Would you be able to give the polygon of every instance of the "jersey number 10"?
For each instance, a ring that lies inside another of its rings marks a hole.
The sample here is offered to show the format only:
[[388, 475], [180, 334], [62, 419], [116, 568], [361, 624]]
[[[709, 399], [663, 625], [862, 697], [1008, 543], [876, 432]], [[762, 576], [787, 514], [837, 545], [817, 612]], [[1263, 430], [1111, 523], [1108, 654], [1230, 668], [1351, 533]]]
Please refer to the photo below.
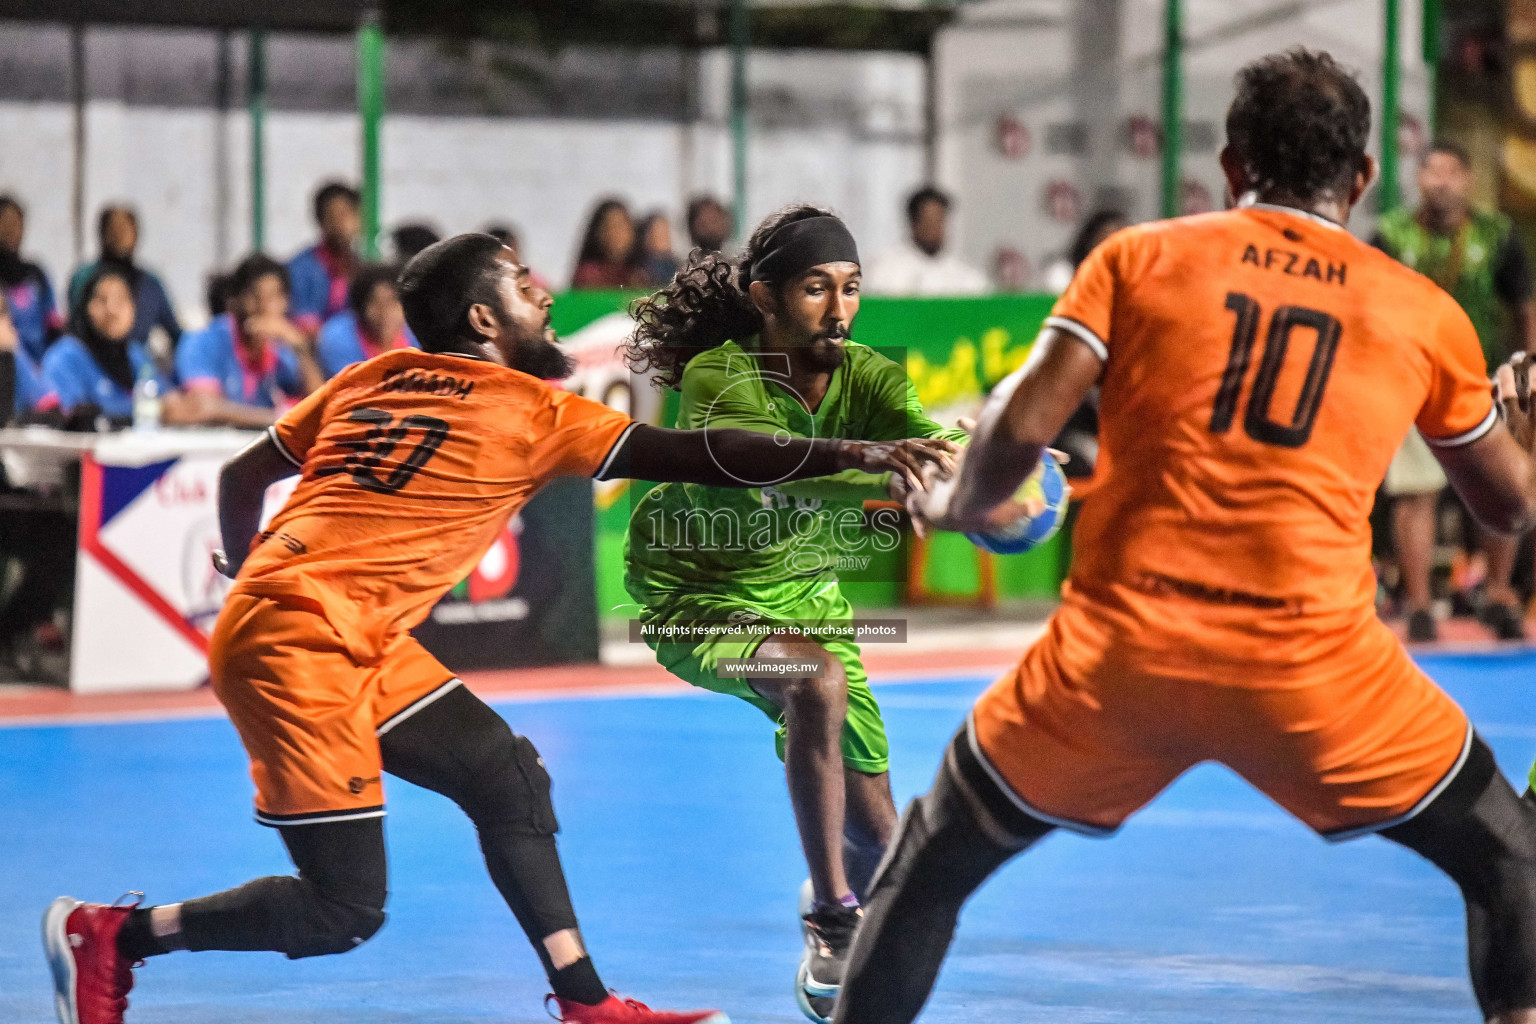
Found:
[[[1271, 316], [1262, 359], [1253, 383], [1243, 424], [1246, 433], [1259, 442], [1294, 449], [1305, 445], [1310, 438], [1333, 363], [1341, 331], [1340, 321], [1325, 312], [1298, 306], [1280, 306]], [[1225, 308], [1236, 315], [1229, 359], [1214, 403], [1209, 430], [1223, 434], [1231, 427], [1250, 362], [1262, 312], [1258, 303], [1248, 295], [1231, 291], [1226, 298]], [[1317, 339], [1295, 409], [1288, 424], [1271, 420], [1270, 408], [1293, 333], [1298, 326], [1314, 330]]]

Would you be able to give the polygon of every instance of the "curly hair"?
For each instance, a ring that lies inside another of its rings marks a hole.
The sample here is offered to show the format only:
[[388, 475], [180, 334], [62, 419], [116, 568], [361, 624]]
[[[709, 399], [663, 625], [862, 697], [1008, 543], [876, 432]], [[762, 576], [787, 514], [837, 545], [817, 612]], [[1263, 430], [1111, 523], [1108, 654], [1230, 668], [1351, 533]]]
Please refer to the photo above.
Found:
[[[786, 206], [763, 220], [751, 234], [740, 257], [734, 261], [719, 253], [694, 249], [671, 283], [651, 295], [633, 301], [628, 311], [637, 324], [625, 347], [625, 362], [635, 373], [648, 374], [657, 388], [679, 388], [686, 365], [695, 355], [733, 339], [740, 340], [759, 334], [763, 326], [763, 318], [748, 295], [752, 263], [764, 253], [768, 239], [783, 225], [814, 217], [834, 215], [828, 210], [805, 203]], [[775, 288], [784, 282], [771, 281]]]
[[1240, 157], [1255, 186], [1264, 191], [1279, 190], [1299, 199], [1343, 198], [1363, 164], [1370, 125], [1370, 102], [1354, 77], [1328, 54], [1299, 47], [1261, 58], [1243, 67], [1236, 75], [1237, 91], [1226, 117], [1227, 142]]

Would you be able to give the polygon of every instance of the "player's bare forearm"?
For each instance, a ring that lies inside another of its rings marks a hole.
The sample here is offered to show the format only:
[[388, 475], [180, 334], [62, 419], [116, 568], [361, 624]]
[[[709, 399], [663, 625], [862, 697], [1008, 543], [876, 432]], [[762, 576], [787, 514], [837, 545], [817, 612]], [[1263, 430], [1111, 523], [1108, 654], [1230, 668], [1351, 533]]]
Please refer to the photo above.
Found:
[[952, 524], [967, 528], [982, 528], [988, 512], [1010, 499], [1037, 464], [1042, 451], [1058, 434], [1101, 375], [1102, 363], [1096, 354], [1076, 338], [1056, 328], [1046, 328], [1037, 342], [1037, 350], [1023, 367], [1000, 383], [986, 402], [966, 451], [961, 471], [948, 498], [945, 518]]
[[1528, 300], [1516, 305], [1513, 309], [1517, 336], [1521, 341], [1521, 347], [1528, 354], [1536, 354], [1536, 301]]
[[916, 481], [925, 463], [946, 463], [953, 447], [949, 442], [919, 439], [887, 442], [866, 442], [824, 438], [812, 439], [776, 436], [742, 429], [668, 430], [641, 424], [635, 427], [614, 459], [607, 478], [624, 477], [662, 482], [683, 482], [725, 487], [756, 487], [835, 474], [852, 469], [872, 473], [897, 471]]
[[170, 425], [185, 425], [189, 426], [218, 425], [240, 428], [263, 428], [272, 424], [277, 414], [272, 410], [235, 402], [214, 391], [197, 388], [175, 392], [166, 397], [163, 413], [165, 422]]
[[306, 339], [304, 344], [295, 346], [300, 374], [301, 386], [305, 395], [312, 393], [324, 385], [325, 377], [314, 354], [312, 339]]
[[253, 540], [258, 533], [266, 491], [271, 484], [296, 472], [294, 466], [282, 454], [268, 435], [264, 434], [225, 463], [219, 475], [218, 502], [220, 528], [223, 550], [215, 555], [215, 563], [220, 572], [231, 577], [236, 575], [248, 554]]

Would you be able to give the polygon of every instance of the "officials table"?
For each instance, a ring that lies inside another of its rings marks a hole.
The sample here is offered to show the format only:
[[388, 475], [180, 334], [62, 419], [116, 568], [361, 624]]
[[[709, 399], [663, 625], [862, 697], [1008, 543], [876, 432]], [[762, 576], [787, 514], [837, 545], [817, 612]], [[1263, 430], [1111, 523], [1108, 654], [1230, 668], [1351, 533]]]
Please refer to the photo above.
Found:
[[[81, 692], [193, 688], [207, 681], [208, 636], [231, 584], [211, 567], [211, 553], [220, 546], [216, 484], [221, 464], [260, 434], [231, 430], [163, 430], [88, 434], [27, 427], [0, 429], [0, 464], [15, 491], [7, 499], [78, 515], [76, 570], [70, 633], [69, 688]], [[471, 575], [442, 600], [415, 633], [453, 670], [596, 661], [598, 638], [592, 547], [592, 498], [589, 480], [556, 480], [514, 517]], [[294, 476], [269, 488], [262, 524], [286, 502], [298, 480]], [[0, 501], [0, 529], [7, 512]]]

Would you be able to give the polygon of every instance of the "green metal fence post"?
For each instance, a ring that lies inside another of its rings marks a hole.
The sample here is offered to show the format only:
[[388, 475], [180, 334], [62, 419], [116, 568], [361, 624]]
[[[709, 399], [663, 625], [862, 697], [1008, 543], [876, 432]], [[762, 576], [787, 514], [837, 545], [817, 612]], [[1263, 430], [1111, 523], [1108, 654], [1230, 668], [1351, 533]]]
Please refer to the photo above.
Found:
[[1423, 60], [1425, 65], [1428, 87], [1427, 132], [1431, 139], [1435, 138], [1438, 128], [1438, 80], [1441, 22], [1441, 0], [1423, 0], [1421, 43]]
[[733, 209], [736, 232], [739, 238], [746, 232], [747, 200], [747, 117], [748, 111], [747, 60], [750, 43], [750, 27], [745, 0], [731, 0], [729, 32], [731, 47], [730, 123], [732, 136], [733, 196]]
[[1162, 82], [1162, 121], [1161, 214], [1164, 218], [1178, 216], [1181, 207], [1182, 107], [1183, 75], [1182, 0], [1165, 0], [1163, 77]]
[[263, 251], [265, 247], [265, 162], [264, 125], [267, 102], [266, 36], [264, 28], [254, 27], [249, 36], [248, 83], [248, 107], [251, 133], [250, 149], [251, 248], [255, 251]]
[[1399, 0], [1384, 0], [1383, 51], [1380, 155], [1381, 161], [1378, 209], [1384, 213], [1396, 208], [1400, 200], [1399, 189], [1398, 156], [1400, 62], [1399, 42], [1400, 32]]
[[380, 160], [380, 132], [384, 109], [384, 38], [377, 9], [373, 9], [364, 15], [357, 37], [357, 99], [361, 123], [362, 157], [362, 175], [361, 179], [363, 254], [367, 260], [378, 259], [379, 250], [381, 179]]

